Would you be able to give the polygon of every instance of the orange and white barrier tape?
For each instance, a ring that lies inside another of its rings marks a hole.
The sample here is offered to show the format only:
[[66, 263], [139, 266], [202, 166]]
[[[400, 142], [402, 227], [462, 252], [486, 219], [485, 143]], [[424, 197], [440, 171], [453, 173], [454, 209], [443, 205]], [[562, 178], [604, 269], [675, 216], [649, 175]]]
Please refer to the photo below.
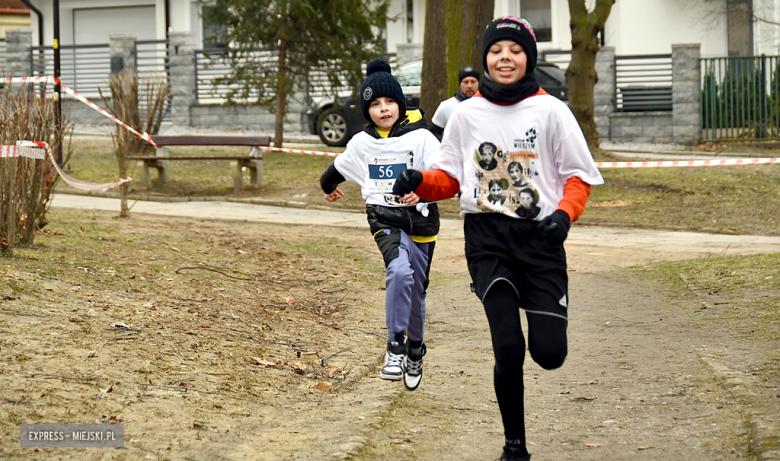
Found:
[[637, 162], [596, 162], [597, 168], [654, 168], [677, 167], [717, 166], [742, 165], [750, 165], [763, 164], [780, 163], [780, 158], [744, 158], [740, 159], [701, 160], [654, 161], [656, 162], [647, 161]]
[[71, 95], [78, 100], [84, 103], [98, 112], [151, 144], [156, 147], [159, 147], [148, 133], [140, 133], [125, 123], [90, 101], [65, 85], [61, 83], [60, 79], [52, 77], [14, 77], [1, 79], [7, 83], [44, 83], [60, 84], [61, 90]]
[[43, 160], [48, 156], [56, 171], [69, 186], [82, 190], [102, 192], [127, 182], [131, 181], [131, 178], [122, 178], [112, 183], [104, 183], [100, 184], [80, 180], [73, 178], [64, 172], [56, 162], [49, 146], [46, 142], [30, 141], [18, 141], [16, 145], [4, 144], [0, 145], [0, 158], [7, 158], [24, 157]]

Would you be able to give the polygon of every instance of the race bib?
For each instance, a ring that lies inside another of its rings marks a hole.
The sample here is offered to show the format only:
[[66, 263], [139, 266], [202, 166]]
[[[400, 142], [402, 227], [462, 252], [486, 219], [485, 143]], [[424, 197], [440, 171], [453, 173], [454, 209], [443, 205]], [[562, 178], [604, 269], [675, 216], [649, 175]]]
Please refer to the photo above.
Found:
[[384, 156], [380, 157], [376, 156], [371, 157], [367, 157], [367, 177], [365, 182], [368, 193], [391, 193], [395, 180], [401, 173], [404, 169], [411, 168], [410, 159], [409, 154], [400, 154], [402, 155]]

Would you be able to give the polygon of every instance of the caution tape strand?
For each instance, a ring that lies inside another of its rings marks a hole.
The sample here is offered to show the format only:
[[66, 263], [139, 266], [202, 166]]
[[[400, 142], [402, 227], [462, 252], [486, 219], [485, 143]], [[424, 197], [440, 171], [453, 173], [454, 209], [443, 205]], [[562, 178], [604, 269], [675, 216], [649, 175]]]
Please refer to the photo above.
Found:
[[48, 143], [36, 141], [18, 141], [16, 145], [6, 144], [0, 145], [0, 158], [7, 158], [22, 157], [43, 160], [48, 157], [57, 172], [68, 185], [80, 190], [102, 192], [120, 185], [127, 182], [131, 181], [131, 178], [123, 178], [111, 183], [95, 183], [76, 179], [70, 176], [62, 170], [55, 160]]

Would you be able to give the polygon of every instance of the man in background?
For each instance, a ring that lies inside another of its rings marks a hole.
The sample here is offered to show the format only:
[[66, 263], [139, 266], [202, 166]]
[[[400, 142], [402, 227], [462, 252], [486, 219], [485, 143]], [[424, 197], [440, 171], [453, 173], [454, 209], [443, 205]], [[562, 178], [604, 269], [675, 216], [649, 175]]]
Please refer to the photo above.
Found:
[[432, 123], [430, 129], [439, 140], [441, 140], [445, 126], [455, 108], [460, 102], [473, 96], [478, 91], [479, 79], [479, 73], [477, 69], [468, 66], [461, 69], [459, 73], [459, 81], [460, 87], [453, 97], [441, 102], [432, 118]]

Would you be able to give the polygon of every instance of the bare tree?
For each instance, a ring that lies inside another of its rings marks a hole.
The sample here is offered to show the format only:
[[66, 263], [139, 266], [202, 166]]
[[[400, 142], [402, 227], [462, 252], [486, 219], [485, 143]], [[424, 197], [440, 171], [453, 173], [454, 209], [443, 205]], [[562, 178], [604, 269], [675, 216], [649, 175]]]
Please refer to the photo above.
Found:
[[[0, 254], [11, 254], [16, 244], [29, 245], [33, 244], [35, 231], [44, 227], [47, 223], [46, 212], [59, 177], [55, 172], [50, 159], [37, 159], [22, 157], [0, 159]], [[47, 142], [53, 151], [60, 147], [72, 132], [73, 125], [69, 122], [66, 113], [62, 119], [62, 130], [58, 127], [56, 116], [56, 104], [52, 98], [46, 97], [46, 87], [40, 94], [31, 87], [15, 88], [8, 86], [0, 91], [0, 144], [14, 144], [19, 140]], [[64, 163], [69, 160], [71, 152], [69, 147], [64, 154]]]
[[594, 115], [594, 88], [598, 78], [595, 68], [596, 55], [599, 49], [598, 33], [603, 32], [605, 23], [616, 0], [596, 0], [595, 7], [589, 12], [584, 0], [569, 0], [569, 7], [571, 20], [570, 24], [572, 39], [571, 61], [566, 72], [566, 80], [570, 91], [568, 104], [578, 121], [588, 143], [589, 148], [593, 149], [598, 148], [598, 135]]
[[[128, 68], [117, 74], [111, 74], [109, 80], [111, 99], [104, 96], [100, 90], [101, 96], [106, 106], [116, 117], [135, 129], [152, 135], [157, 134], [161, 125], [164, 110], [168, 94], [168, 85], [164, 78], [145, 80], [139, 92], [139, 79], [137, 74]], [[132, 166], [127, 157], [139, 153], [143, 147], [141, 138], [123, 127], [116, 124], [112, 137], [120, 178], [128, 177]], [[120, 217], [127, 217], [129, 213], [127, 201], [128, 183], [122, 183], [120, 187]], [[139, 107], [139, 101], [145, 101], [145, 111]]]

